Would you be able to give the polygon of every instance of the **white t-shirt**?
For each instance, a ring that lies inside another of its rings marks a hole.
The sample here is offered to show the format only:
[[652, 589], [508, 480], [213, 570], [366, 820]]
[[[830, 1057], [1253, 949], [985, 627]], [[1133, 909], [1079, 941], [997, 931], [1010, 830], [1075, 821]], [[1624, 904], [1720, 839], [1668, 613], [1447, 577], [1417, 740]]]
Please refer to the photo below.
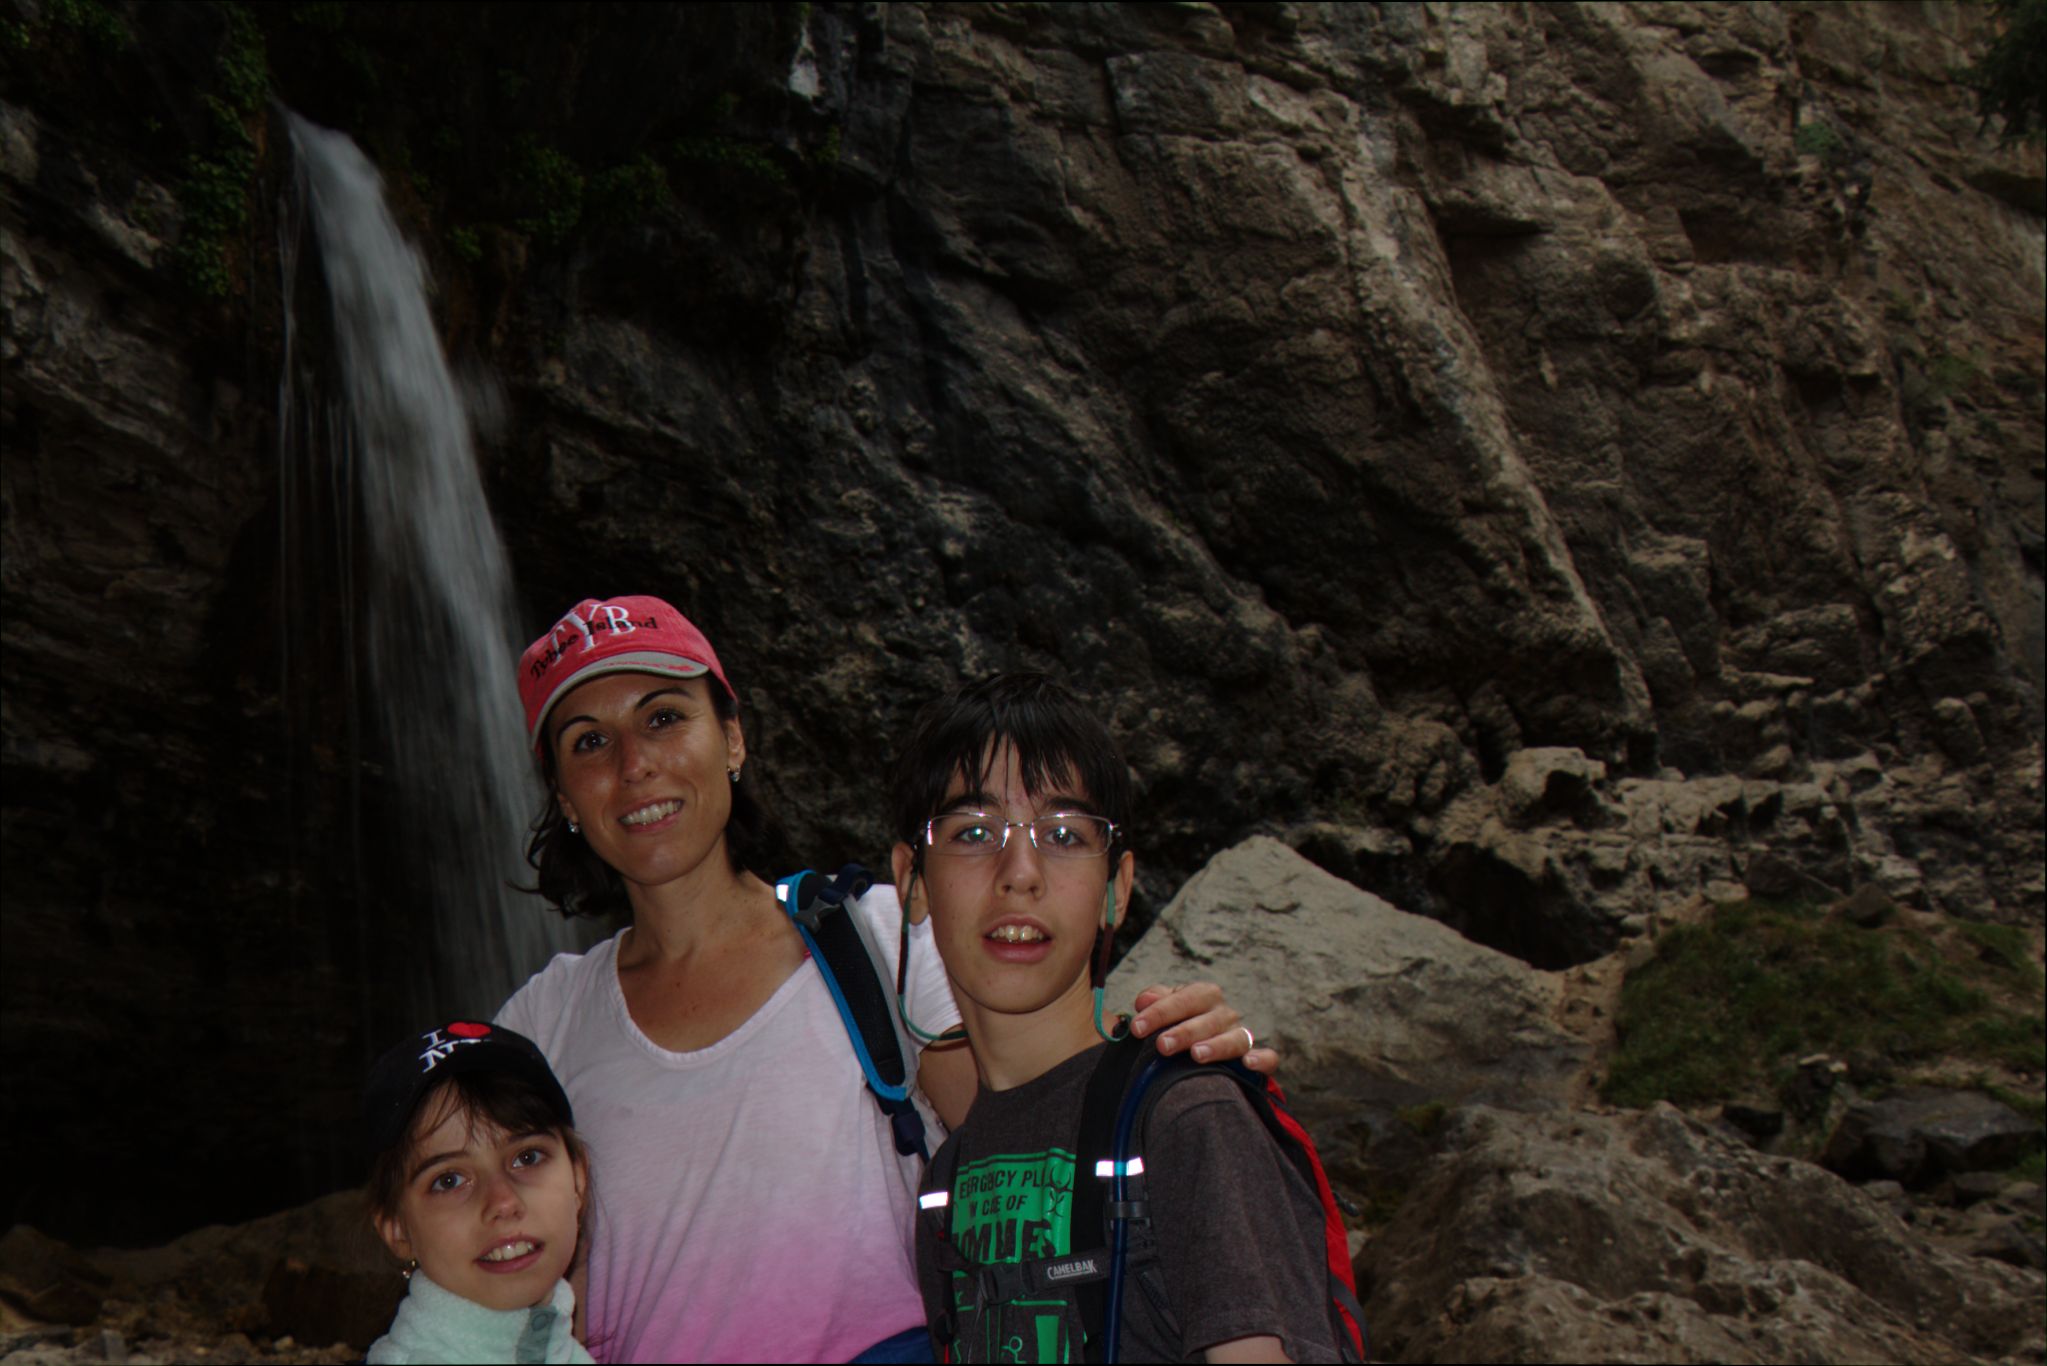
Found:
[[[581, 955], [561, 954], [510, 998], [496, 1018], [540, 1046], [569, 1095], [592, 1164], [587, 1344], [598, 1361], [845, 1361], [881, 1339], [924, 1323], [912, 1248], [919, 1161], [896, 1154], [889, 1124], [867, 1089], [847, 1034], [818, 970], [803, 964], [739, 1029], [705, 1049], [674, 1053], [656, 1046], [633, 1024], [616, 974], [616, 936]], [[960, 1019], [926, 922], [911, 929], [908, 1014], [929, 1032], [949, 1028]], [[878, 886], [852, 906], [866, 937], [881, 953], [893, 987], [899, 928], [894, 889]]]

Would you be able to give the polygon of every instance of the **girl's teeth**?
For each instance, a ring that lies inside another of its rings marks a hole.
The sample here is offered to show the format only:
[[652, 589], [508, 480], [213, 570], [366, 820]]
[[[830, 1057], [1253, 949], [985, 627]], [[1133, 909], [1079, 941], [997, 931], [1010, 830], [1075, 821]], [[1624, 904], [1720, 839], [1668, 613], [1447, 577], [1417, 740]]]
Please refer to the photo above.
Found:
[[534, 1243], [521, 1241], [493, 1249], [485, 1254], [484, 1260], [495, 1262], [508, 1261], [531, 1253], [534, 1249]]
[[1013, 925], [998, 926], [990, 935], [1004, 942], [1014, 943], [1031, 942], [1042, 942], [1044, 935], [1035, 929], [1029, 927]]

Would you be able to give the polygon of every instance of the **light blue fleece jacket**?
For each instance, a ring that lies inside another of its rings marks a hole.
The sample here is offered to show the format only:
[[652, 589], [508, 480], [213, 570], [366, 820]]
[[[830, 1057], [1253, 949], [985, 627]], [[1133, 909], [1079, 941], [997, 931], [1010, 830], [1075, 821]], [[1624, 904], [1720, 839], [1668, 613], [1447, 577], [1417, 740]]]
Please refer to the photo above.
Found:
[[558, 1281], [549, 1304], [509, 1311], [493, 1310], [454, 1295], [415, 1270], [390, 1330], [370, 1347], [366, 1359], [369, 1366], [412, 1366], [416, 1363], [593, 1363], [594, 1359], [571, 1334], [575, 1296], [566, 1280]]

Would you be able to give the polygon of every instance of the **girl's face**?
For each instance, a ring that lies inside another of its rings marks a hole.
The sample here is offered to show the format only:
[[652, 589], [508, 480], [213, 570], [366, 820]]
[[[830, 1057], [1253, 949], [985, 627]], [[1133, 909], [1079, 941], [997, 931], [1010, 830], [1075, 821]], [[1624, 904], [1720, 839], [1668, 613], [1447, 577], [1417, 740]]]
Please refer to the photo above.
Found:
[[417, 1127], [396, 1216], [377, 1218], [377, 1230], [394, 1254], [404, 1260], [418, 1259], [419, 1269], [437, 1285], [473, 1303], [504, 1311], [545, 1304], [570, 1264], [576, 1245], [588, 1171], [554, 1132], [513, 1135], [449, 1102], [451, 1090], [429, 1100]]
[[731, 813], [731, 773], [745, 762], [744, 738], [737, 719], [720, 720], [713, 704], [714, 682], [706, 678], [682, 680], [652, 674], [624, 673], [599, 676], [571, 690], [557, 704], [546, 723], [556, 765], [557, 799], [564, 816], [577, 823], [593, 851], [632, 885], [659, 886], [695, 870], [715, 853], [720, 871], [728, 867], [723, 850], [724, 829]]

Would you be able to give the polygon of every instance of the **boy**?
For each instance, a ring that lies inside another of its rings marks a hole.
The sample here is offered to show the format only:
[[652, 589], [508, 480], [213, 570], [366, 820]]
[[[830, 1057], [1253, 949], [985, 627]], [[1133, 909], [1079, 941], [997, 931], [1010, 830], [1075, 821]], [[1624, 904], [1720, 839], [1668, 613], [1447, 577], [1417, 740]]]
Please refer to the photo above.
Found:
[[[979, 1095], [932, 1170], [957, 1157], [951, 1191], [930, 1194], [918, 1231], [919, 1272], [942, 1360], [1063, 1362], [1101, 1355], [1082, 1330], [1081, 1289], [1062, 1283], [989, 1297], [961, 1265], [1032, 1262], [1102, 1246], [1101, 1229], [1071, 1227], [1075, 1174], [1076, 1135], [1089, 1078], [1106, 1047], [1090, 965], [1131, 890], [1135, 859], [1124, 843], [1132, 780], [1103, 725], [1069, 692], [1040, 674], [1006, 674], [961, 690], [926, 709], [898, 763], [893, 799], [895, 880], [915, 920], [928, 914], [980, 1071]], [[1231, 1078], [1190, 1077], [1166, 1091], [1148, 1122], [1144, 1154], [1158, 1275], [1132, 1278], [1121, 1316], [1120, 1355], [1129, 1360], [1339, 1361], [1328, 1313], [1322, 1208], [1315, 1190], [1286, 1160]]]

